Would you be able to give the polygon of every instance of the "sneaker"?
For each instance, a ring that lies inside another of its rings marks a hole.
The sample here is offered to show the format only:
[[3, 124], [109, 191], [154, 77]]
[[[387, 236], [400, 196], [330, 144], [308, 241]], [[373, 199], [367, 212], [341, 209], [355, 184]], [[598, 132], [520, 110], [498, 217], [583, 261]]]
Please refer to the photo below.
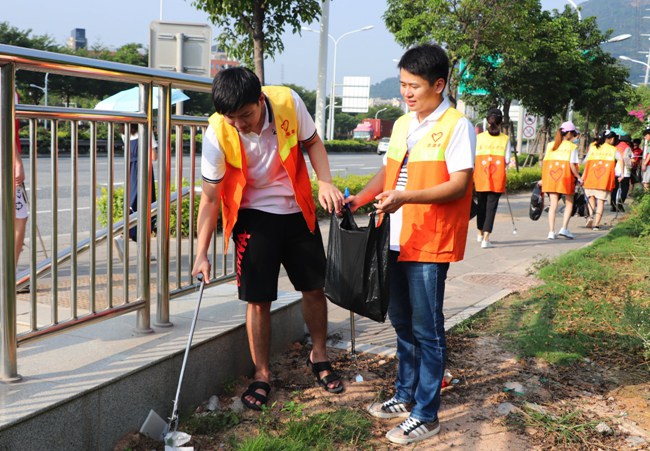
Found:
[[410, 413], [407, 404], [393, 397], [383, 403], [373, 403], [367, 407], [367, 410], [372, 416], [384, 419], [402, 417], [408, 417]]
[[476, 241], [478, 242], [482, 242], [483, 240], [483, 236], [484, 235], [481, 234], [477, 235]]
[[562, 227], [558, 233], [558, 235], [563, 237], [567, 239], [573, 239], [575, 238], [573, 234], [567, 229], [563, 228]]
[[555, 240], [556, 238], [556, 234], [553, 232], [549, 232], [547, 238], [549, 240]]
[[28, 284], [21, 288], [16, 290], [16, 294], [26, 294], [30, 293], [30, 285]]
[[599, 231], [601, 230], [599, 226], [596, 226], [592, 228], [592, 231]]
[[124, 261], [124, 238], [121, 236], [116, 236], [113, 241], [114, 241], [115, 246], [119, 260], [122, 262]]
[[485, 241], [485, 240], [481, 242], [481, 248], [483, 249], [487, 249], [492, 248], [495, 246], [489, 241]]
[[592, 227], [594, 221], [592, 217], [588, 217], [586, 221], [586, 223], [585, 227], [588, 228]]
[[439, 433], [440, 429], [439, 421], [437, 419], [431, 422], [424, 423], [419, 420], [410, 417], [397, 427], [391, 430], [386, 434], [386, 438], [393, 443], [406, 445], [429, 438]]

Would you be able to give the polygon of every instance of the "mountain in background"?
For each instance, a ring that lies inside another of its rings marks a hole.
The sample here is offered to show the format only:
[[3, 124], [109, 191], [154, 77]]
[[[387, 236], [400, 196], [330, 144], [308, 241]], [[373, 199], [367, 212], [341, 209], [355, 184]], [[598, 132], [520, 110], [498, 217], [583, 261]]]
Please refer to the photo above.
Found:
[[[650, 46], [649, 36], [640, 35], [650, 33], [650, 18], [644, 20], [644, 16], [650, 17], [650, 0], [590, 0], [579, 4], [583, 18], [595, 16], [600, 29], [604, 32], [613, 29], [612, 37], [622, 34], [631, 34], [632, 38], [616, 43], [608, 43], [602, 44], [602, 48], [617, 58], [622, 55], [647, 63]], [[624, 65], [630, 69], [629, 81], [634, 84], [643, 84], [646, 69], [642, 64], [626, 61], [618, 60]]]
[[370, 86], [370, 94], [369, 94], [371, 98], [380, 98], [384, 99], [401, 98], [400, 92], [399, 77], [392, 77]]

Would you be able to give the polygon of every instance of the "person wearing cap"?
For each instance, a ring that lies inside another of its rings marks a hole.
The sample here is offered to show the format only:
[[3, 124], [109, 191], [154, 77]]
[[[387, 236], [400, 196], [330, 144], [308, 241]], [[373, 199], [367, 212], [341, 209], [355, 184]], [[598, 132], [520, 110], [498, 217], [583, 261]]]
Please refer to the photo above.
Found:
[[[578, 170], [579, 158], [577, 147], [573, 141], [579, 134], [574, 124], [570, 121], [565, 121], [556, 132], [554, 141], [550, 142], [546, 149], [542, 167], [542, 187], [544, 192], [549, 194], [550, 202], [548, 220], [549, 228], [548, 239], [553, 240], [560, 236], [571, 240], [575, 236], [567, 229], [572, 213], [576, 179], [582, 183]], [[566, 207], [564, 211], [562, 226], [556, 235], [555, 230], [555, 221], [561, 195], [565, 195]]]
[[585, 169], [583, 175], [583, 184], [588, 201], [589, 215], [586, 224], [586, 228], [593, 227], [594, 231], [600, 230], [600, 224], [603, 215], [605, 202], [609, 197], [610, 192], [615, 186], [616, 176], [622, 174], [623, 170], [622, 158], [613, 145], [616, 135], [610, 130], [605, 130], [599, 134], [597, 140], [589, 146], [588, 154], [585, 159]]
[[616, 177], [615, 186], [610, 196], [611, 212], [624, 211], [623, 205], [627, 197], [629, 191], [632, 163], [631, 139], [629, 135], [622, 135], [619, 139], [615, 140], [615, 146], [623, 162], [623, 173], [619, 176]]
[[487, 131], [480, 133], [477, 137], [476, 147], [475, 168], [473, 176], [475, 190], [477, 197], [477, 241], [481, 243], [481, 249], [494, 247], [489, 239], [492, 232], [500, 195], [505, 192], [506, 184], [506, 165], [510, 158], [510, 148], [508, 144], [508, 136], [500, 131], [503, 118], [502, 112], [497, 108], [491, 108], [487, 114]]

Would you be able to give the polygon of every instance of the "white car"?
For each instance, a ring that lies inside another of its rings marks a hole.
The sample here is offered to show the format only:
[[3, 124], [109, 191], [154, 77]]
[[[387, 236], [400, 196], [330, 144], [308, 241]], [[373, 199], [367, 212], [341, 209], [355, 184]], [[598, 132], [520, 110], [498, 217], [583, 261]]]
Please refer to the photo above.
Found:
[[390, 138], [388, 137], [383, 137], [385, 138], [381, 138], [378, 144], [377, 149], [377, 153], [378, 155], [382, 155], [386, 153], [388, 149]]

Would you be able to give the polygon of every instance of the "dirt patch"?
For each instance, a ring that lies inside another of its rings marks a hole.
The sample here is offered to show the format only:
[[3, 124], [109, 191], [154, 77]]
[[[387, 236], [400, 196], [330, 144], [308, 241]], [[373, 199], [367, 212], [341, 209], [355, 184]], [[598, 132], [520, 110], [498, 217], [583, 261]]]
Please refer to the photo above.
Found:
[[[650, 449], [650, 376], [643, 370], [630, 371], [608, 369], [589, 359], [570, 367], [554, 367], [532, 359], [523, 360], [506, 351], [498, 338], [483, 336], [464, 337], [451, 334], [448, 338], [449, 356], [448, 367], [456, 383], [443, 390], [440, 417], [442, 428], [439, 435], [419, 444], [413, 449], [514, 450], [557, 449], [573, 450], [580, 449], [618, 450], [623, 449]], [[330, 349], [335, 368], [344, 378], [346, 389], [342, 395], [332, 395], [317, 387], [305, 364], [309, 348], [300, 344], [296, 344], [273, 362], [273, 389], [270, 399], [273, 421], [287, 421], [291, 413], [281, 408], [292, 403], [300, 403], [306, 416], [342, 408], [364, 412], [367, 405], [376, 400], [385, 399], [392, 394], [396, 363], [395, 359], [360, 353], [356, 361], [345, 351]], [[210, 434], [194, 434], [189, 445], [201, 450], [232, 449], [233, 438], [240, 439], [256, 435], [264, 426], [259, 413], [245, 410], [239, 414], [240, 423], [221, 432]], [[402, 449], [383, 438], [386, 431], [398, 424], [400, 420], [381, 420], [368, 416], [372, 423], [371, 439], [359, 446], [346, 449]], [[162, 445], [152, 442], [138, 434], [130, 434], [117, 444], [115, 450], [142, 450], [163, 449]], [[238, 397], [250, 381], [240, 380], [230, 395], [220, 396], [220, 404], [223, 411], [236, 407]], [[204, 405], [197, 408], [197, 415], [205, 415]], [[363, 382], [354, 381], [359, 373], [363, 376]]]

